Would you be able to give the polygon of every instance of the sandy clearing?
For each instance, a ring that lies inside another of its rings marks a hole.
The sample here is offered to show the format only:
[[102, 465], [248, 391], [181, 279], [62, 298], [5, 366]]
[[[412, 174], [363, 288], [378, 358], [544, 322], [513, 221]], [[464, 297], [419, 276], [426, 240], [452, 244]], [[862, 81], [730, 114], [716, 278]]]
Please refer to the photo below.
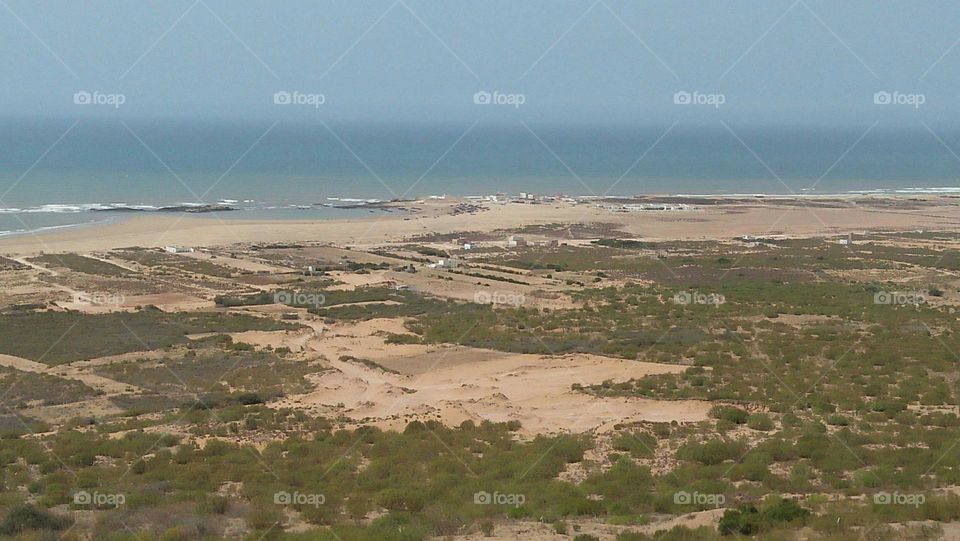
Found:
[[197, 251], [193, 252], [181, 253], [176, 254], [177, 256], [211, 262], [223, 266], [238, 269], [242, 271], [273, 273], [288, 273], [290, 269], [274, 265], [270, 265], [247, 259], [242, 259], [220, 254], [211, 254], [206, 252]]
[[8, 367], [27, 372], [44, 373], [49, 369], [48, 365], [23, 358], [4, 354], [0, 354], [0, 366]]
[[113, 293], [103, 294], [85, 294], [77, 292], [74, 296], [74, 301], [56, 303], [62, 308], [89, 314], [97, 314], [124, 311], [125, 312], [134, 311], [139, 307], [153, 305], [166, 312], [208, 310], [216, 307], [212, 300], [206, 300], [193, 296], [181, 293], [165, 293], [127, 296]]
[[53, 424], [59, 423], [75, 417], [92, 417], [99, 418], [104, 416], [122, 414], [123, 410], [111, 402], [109, 397], [103, 396], [92, 399], [66, 404], [26, 408], [19, 411], [25, 416], [38, 419]]
[[234, 333], [230, 333], [230, 337], [236, 342], [251, 344], [261, 348], [271, 348], [276, 349], [284, 346], [294, 352], [298, 352], [303, 350], [307, 342], [315, 337], [315, 331], [312, 329], [304, 329], [297, 331], [249, 331]]
[[335, 290], [352, 290], [356, 288], [383, 285], [390, 283], [392, 281], [387, 275], [387, 271], [372, 271], [368, 273], [362, 274], [344, 271], [333, 271], [328, 273], [330, 278], [342, 282], [330, 286], [326, 289]]
[[[306, 322], [320, 327], [306, 342], [305, 359], [325, 359], [332, 369], [308, 376], [316, 389], [301, 395], [289, 396], [270, 404], [276, 407], [294, 407], [329, 416], [344, 415], [358, 422], [369, 422], [385, 428], [401, 429], [412, 419], [437, 419], [449, 425], [457, 425], [466, 420], [521, 421], [524, 436], [543, 433], [609, 431], [617, 424], [637, 421], [692, 422], [704, 420], [711, 404], [700, 401], [661, 401], [638, 398], [599, 398], [570, 389], [573, 384], [599, 384], [606, 380], [620, 381], [655, 374], [683, 372], [684, 366], [632, 361], [582, 354], [557, 357], [509, 353], [452, 345], [386, 344], [384, 333], [406, 333], [402, 319], [373, 319], [365, 321], [326, 326], [320, 321]], [[267, 343], [283, 336], [274, 332], [247, 335]], [[374, 361], [382, 368], [347, 359], [349, 357]]]
[[416, 273], [392, 272], [387, 275], [396, 283], [409, 286], [418, 291], [441, 297], [483, 304], [494, 304], [511, 307], [516, 306], [557, 309], [567, 309], [576, 306], [568, 295], [548, 291], [551, 287], [560, 288], [559, 284], [545, 284], [542, 280], [520, 276], [510, 276], [509, 278], [529, 282], [533, 284], [519, 284], [461, 274], [457, 272], [466, 272], [492, 275], [493, 273], [482, 269], [462, 268], [455, 272], [427, 269], [421, 269]]
[[110, 401], [111, 396], [134, 393], [140, 390], [135, 386], [126, 384], [90, 373], [84, 372], [82, 367], [72, 367], [64, 364], [52, 367], [26, 359], [13, 356], [0, 354], [0, 366], [10, 367], [20, 371], [51, 375], [62, 378], [79, 381], [104, 394], [92, 398], [64, 404], [35, 406], [19, 410], [20, 414], [54, 424], [74, 417], [83, 416], [98, 417], [122, 413], [122, 410]]
[[[275, 405], [341, 413], [358, 421], [371, 422], [385, 428], [401, 429], [412, 419], [436, 419], [450, 425], [456, 425], [466, 420], [502, 422], [516, 420], [521, 422], [523, 435], [569, 432], [610, 431], [616, 424], [640, 421], [693, 422], [705, 419], [711, 404], [700, 401], [661, 401], [636, 398], [600, 398], [571, 390], [571, 384], [596, 384], [608, 379], [616, 381], [656, 374], [681, 372], [687, 367], [606, 358], [592, 355], [571, 355], [559, 357], [503, 353], [475, 350], [481, 361], [436, 367], [416, 375], [396, 374], [358, 363], [339, 360], [339, 356], [327, 356], [332, 370], [310, 378], [317, 388], [312, 392], [283, 399]], [[446, 348], [440, 348], [432, 354], [442, 359]], [[463, 356], [466, 348], [455, 348]]]
[[21, 371], [52, 375], [58, 377], [80, 381], [92, 388], [108, 395], [126, 394], [139, 391], [139, 387], [129, 384], [120, 382], [84, 371], [91, 365], [75, 365], [67, 364], [52, 366], [15, 356], [0, 354], [0, 366], [9, 367]]

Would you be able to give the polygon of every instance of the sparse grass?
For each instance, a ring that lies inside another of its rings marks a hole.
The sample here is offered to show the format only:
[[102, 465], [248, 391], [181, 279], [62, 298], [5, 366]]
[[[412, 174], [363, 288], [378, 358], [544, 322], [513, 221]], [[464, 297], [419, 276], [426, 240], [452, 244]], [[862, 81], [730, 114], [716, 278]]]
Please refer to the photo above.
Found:
[[186, 334], [212, 332], [237, 332], [249, 330], [275, 330], [292, 329], [299, 326], [269, 319], [240, 314], [210, 313], [166, 313], [153, 309], [130, 313], [97, 314], [93, 315], [68, 312], [34, 312], [0, 315], [0, 352], [53, 365], [74, 361], [130, 352], [160, 349], [188, 342]]
[[[456, 428], [414, 421], [398, 433], [368, 427], [341, 429], [340, 421], [261, 404], [266, 398], [307, 389], [304, 374], [320, 370], [301, 361], [231, 345], [220, 337], [186, 343], [184, 333], [280, 328], [274, 320], [218, 314], [164, 314], [151, 311], [118, 317], [58, 313], [0, 316], [0, 351], [53, 363], [117, 352], [177, 346], [162, 360], [131, 361], [99, 367], [102, 375], [146, 388], [145, 394], [115, 398], [128, 416], [67, 425], [29, 438], [16, 417], [0, 418], [1, 511], [30, 499], [43, 507], [72, 506], [69, 494], [81, 487], [131, 495], [124, 508], [97, 510], [92, 538], [124, 539], [124, 523], [142, 527], [144, 538], [195, 539], [223, 537], [228, 519], [240, 518], [244, 537], [300, 540], [417, 540], [503, 532], [505, 521], [539, 521], [570, 537], [585, 536], [577, 522], [601, 520], [624, 528], [617, 541], [714, 541], [742, 536], [769, 539], [856, 539], [867, 529], [880, 540], [938, 538], [937, 528], [921, 522], [960, 520], [960, 497], [949, 492], [960, 485], [960, 449], [955, 445], [960, 424], [956, 358], [960, 340], [952, 307], [874, 304], [874, 293], [902, 289], [903, 283], [854, 283], [837, 278], [839, 270], [876, 269], [924, 273], [920, 291], [941, 290], [946, 301], [957, 288], [928, 279], [956, 265], [944, 251], [873, 244], [844, 247], [818, 239], [790, 239], [746, 244], [610, 241], [583, 248], [533, 249], [488, 258], [490, 264], [607, 276], [618, 286], [569, 290], [583, 308], [562, 310], [502, 309], [374, 288], [328, 294], [328, 305], [310, 310], [333, 321], [407, 316], [411, 335], [389, 335], [390, 343], [458, 343], [504, 351], [552, 354], [578, 351], [691, 366], [684, 372], [573, 388], [600, 396], [709, 400], [716, 406], [706, 420], [695, 423], [636, 423], [615, 427], [607, 448], [587, 436], [555, 435], [519, 440], [516, 424], [466, 423]], [[723, 497], [725, 536], [714, 527], [639, 534], [633, 528], [664, 516], [679, 516], [717, 506], [705, 501], [678, 501], [678, 493]], [[293, 505], [311, 532], [267, 531], [290, 510], [273, 503], [276, 492], [324, 493], [324, 505]], [[38, 379], [9, 395], [60, 396], [59, 382]], [[878, 492], [925, 495], [919, 505], [875, 505], [872, 496]], [[723, 295], [718, 305], [677, 304], [672, 296], [683, 291]], [[522, 505], [474, 504], [478, 492], [525, 495]], [[150, 340], [148, 348], [124, 337], [124, 325]], [[386, 371], [374, 361], [345, 356], [340, 359]], [[571, 471], [584, 473], [577, 483], [560, 480]], [[238, 298], [240, 304], [262, 302], [262, 296]], [[49, 428], [24, 418], [34, 432]]]
[[27, 266], [20, 263], [14, 260], [0, 256], [0, 271], [8, 271], [23, 270], [28, 268]]
[[236, 271], [227, 267], [205, 260], [182, 255], [170, 254], [154, 250], [142, 249], [129, 249], [125, 250], [117, 250], [112, 253], [115, 257], [140, 264], [155, 269], [171, 269], [222, 278], [230, 278]]
[[303, 393], [310, 387], [304, 378], [305, 374], [318, 372], [322, 369], [302, 361], [287, 361], [271, 353], [246, 351], [234, 352], [208, 348], [183, 356], [166, 358], [158, 362], [139, 360], [105, 365], [97, 371], [106, 377], [141, 387], [162, 396], [218, 395], [253, 393], [263, 400], [289, 393]]
[[71, 253], [63, 254], [46, 254], [31, 258], [31, 262], [43, 265], [49, 267], [62, 267], [77, 272], [94, 275], [107, 276], [125, 276], [131, 274], [128, 270], [116, 265], [96, 259], [83, 256]]
[[15, 408], [21, 408], [33, 405], [55, 405], [75, 402], [96, 396], [98, 392], [79, 381], [58, 377], [53, 375], [28, 372], [6, 367], [0, 367], [0, 389], [3, 393], [2, 403]]

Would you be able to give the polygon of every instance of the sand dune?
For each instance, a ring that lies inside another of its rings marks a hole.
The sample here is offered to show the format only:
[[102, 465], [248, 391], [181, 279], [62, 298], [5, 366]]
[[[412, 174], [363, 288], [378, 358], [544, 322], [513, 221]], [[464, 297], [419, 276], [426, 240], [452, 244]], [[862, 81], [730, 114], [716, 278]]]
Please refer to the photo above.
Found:
[[276, 407], [294, 407], [332, 415], [344, 415], [360, 423], [375, 424], [384, 428], [403, 428], [409, 421], [433, 419], [454, 426], [466, 421], [520, 421], [524, 435], [566, 432], [610, 431], [616, 424], [638, 421], [691, 422], [705, 419], [710, 405], [701, 401], [662, 401], [637, 398], [599, 398], [570, 388], [573, 384], [592, 385], [608, 380], [619, 381], [655, 374], [683, 372], [684, 366], [623, 360], [584, 354], [549, 356], [508, 353], [456, 346], [388, 345], [376, 334], [386, 328], [398, 331], [396, 320], [373, 320], [359, 324], [330, 328], [322, 337], [311, 339], [307, 347], [326, 358], [331, 370], [310, 377], [317, 389], [305, 394], [287, 397], [276, 403]]

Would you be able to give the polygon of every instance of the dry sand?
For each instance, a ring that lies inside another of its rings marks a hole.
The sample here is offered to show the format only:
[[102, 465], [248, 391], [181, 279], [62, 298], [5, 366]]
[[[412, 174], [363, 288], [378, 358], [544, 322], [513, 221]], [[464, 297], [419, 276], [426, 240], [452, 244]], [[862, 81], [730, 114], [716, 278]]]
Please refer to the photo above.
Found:
[[[313, 352], [326, 358], [331, 369], [311, 377], [316, 389], [308, 393], [282, 399], [274, 406], [299, 408], [332, 415], [344, 415], [360, 423], [375, 424], [384, 428], [402, 429], [409, 421], [435, 419], [453, 427], [465, 421], [520, 421], [523, 435], [569, 432], [610, 431], [618, 424], [642, 421], [672, 422], [695, 422], [706, 418], [710, 404], [702, 401], [662, 401], [637, 398], [600, 398], [570, 389], [573, 384], [592, 385], [608, 380], [617, 381], [657, 374], [683, 372], [684, 366], [622, 360], [586, 354], [551, 356], [506, 353], [458, 346], [398, 345], [386, 344], [380, 334], [384, 332], [404, 332], [399, 320], [372, 320], [367, 322], [335, 326], [312, 338], [307, 345]], [[377, 363], [379, 367], [350, 358], [364, 359]]]
[[380, 244], [418, 235], [470, 231], [487, 232], [524, 226], [563, 223], [612, 223], [627, 235], [652, 239], [684, 239], [729, 238], [744, 235], [767, 235], [788, 233], [795, 236], [838, 234], [869, 229], [894, 230], [927, 229], [960, 230], [960, 207], [956, 198], [928, 196], [921, 203], [915, 198], [832, 198], [840, 203], [818, 204], [817, 198], [804, 198], [788, 203], [773, 198], [725, 203], [687, 212], [652, 211], [627, 213], [615, 213], [585, 204], [495, 205], [480, 213], [452, 215], [448, 212], [455, 200], [418, 205], [424, 209], [416, 214], [388, 214], [376, 217], [341, 220], [304, 221], [250, 221], [225, 216], [221, 219], [177, 216], [133, 216], [115, 223], [44, 232], [40, 234], [0, 238], [0, 254], [34, 254], [39, 252], [102, 251], [118, 247], [180, 244], [192, 246], [217, 246], [243, 242], [282, 242], [317, 241], [359, 246]]

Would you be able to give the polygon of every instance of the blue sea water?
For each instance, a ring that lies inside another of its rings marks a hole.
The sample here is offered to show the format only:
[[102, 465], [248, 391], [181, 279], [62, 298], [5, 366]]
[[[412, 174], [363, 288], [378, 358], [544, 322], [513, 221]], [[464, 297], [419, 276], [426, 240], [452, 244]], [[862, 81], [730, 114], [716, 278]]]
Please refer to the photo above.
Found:
[[8, 120], [0, 123], [0, 234], [123, 218], [134, 208], [145, 213], [166, 206], [224, 203], [242, 210], [217, 214], [221, 218], [319, 219], [355, 216], [370, 210], [330, 208], [360, 199], [414, 198], [435, 194], [461, 195], [528, 192], [575, 195], [692, 194], [826, 194], [859, 191], [953, 191], [960, 185], [960, 130], [876, 126], [768, 128], [741, 126], [658, 126], [606, 128], [583, 126], [453, 124], [444, 126], [315, 123], [311, 125], [282, 123], [104, 121], [66, 120]]

